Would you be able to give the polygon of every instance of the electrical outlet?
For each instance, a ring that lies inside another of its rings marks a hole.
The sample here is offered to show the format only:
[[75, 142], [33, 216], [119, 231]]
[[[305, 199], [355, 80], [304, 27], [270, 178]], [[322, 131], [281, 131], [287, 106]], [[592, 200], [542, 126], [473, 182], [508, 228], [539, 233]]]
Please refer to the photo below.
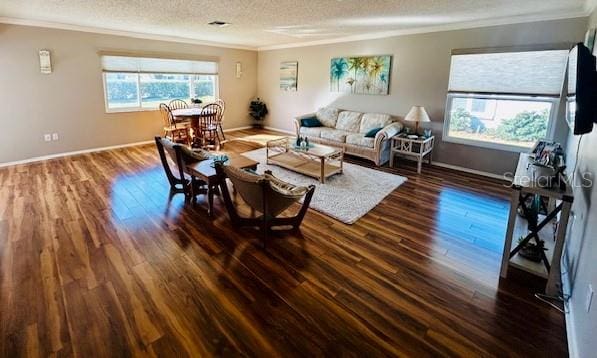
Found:
[[49, 142], [53, 139], [52, 138], [51, 134], [44, 134], [43, 139], [44, 137], [44, 141]]
[[52, 136], [52, 140], [55, 141], [59, 140], [59, 136], [58, 133], [53, 133]]
[[594, 294], [593, 288], [591, 284], [588, 285], [586, 300], [586, 309], [587, 313], [590, 312], [591, 305]]

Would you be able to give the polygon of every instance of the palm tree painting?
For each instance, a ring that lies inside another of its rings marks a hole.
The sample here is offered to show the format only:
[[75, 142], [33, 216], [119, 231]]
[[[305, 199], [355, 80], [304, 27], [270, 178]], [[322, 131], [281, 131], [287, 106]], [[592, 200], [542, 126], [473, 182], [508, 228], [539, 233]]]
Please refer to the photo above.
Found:
[[[336, 58], [331, 60], [330, 75], [330, 90], [338, 92], [340, 91], [340, 81], [343, 80], [348, 73], [348, 64], [345, 58]], [[335, 91], [334, 88], [334, 83], [335, 85]]]
[[357, 94], [364, 94], [385, 95], [389, 94], [389, 82], [391, 66], [391, 55], [385, 55], [383, 56], [345, 57], [334, 58], [331, 60], [330, 75], [330, 90], [333, 92], [345, 92]]

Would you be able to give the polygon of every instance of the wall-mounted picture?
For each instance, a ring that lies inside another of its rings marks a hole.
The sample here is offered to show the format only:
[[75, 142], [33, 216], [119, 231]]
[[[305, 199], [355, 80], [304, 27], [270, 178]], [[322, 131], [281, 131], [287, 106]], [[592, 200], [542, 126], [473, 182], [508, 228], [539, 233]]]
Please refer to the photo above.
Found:
[[298, 64], [298, 62], [294, 61], [288, 61], [286, 62], [281, 62], [280, 67], [280, 89], [284, 91], [297, 91]]
[[331, 59], [330, 74], [330, 90], [333, 92], [344, 92], [356, 94], [389, 95], [390, 69], [392, 56], [387, 55], [381, 56], [351, 57], [340, 57]]

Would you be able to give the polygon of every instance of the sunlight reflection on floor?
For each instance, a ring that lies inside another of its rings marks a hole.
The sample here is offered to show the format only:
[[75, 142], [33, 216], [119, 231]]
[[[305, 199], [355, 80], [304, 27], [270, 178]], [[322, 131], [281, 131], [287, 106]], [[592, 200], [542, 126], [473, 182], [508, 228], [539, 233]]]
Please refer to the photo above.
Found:
[[235, 140], [239, 141], [243, 141], [255, 143], [265, 146], [268, 141], [274, 140], [286, 137], [287, 136], [279, 135], [257, 134], [259, 135], [251, 135], [236, 139]]

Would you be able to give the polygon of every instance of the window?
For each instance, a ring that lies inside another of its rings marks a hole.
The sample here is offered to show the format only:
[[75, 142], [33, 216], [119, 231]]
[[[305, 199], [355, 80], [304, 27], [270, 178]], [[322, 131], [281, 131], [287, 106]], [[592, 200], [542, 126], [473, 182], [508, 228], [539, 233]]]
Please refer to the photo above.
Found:
[[174, 99], [181, 99], [189, 102], [191, 98], [199, 98], [204, 102], [214, 101], [218, 96], [218, 86], [217, 63], [212, 62], [145, 58], [117, 56], [102, 56], [106, 110], [112, 112], [147, 110], [157, 109], [160, 103], [167, 103]]
[[105, 73], [106, 99], [110, 109], [139, 107], [139, 87], [138, 76], [137, 74], [117, 73]]
[[443, 137], [445, 141], [506, 150], [519, 151], [528, 150], [538, 139], [551, 139], [552, 124], [556, 115], [561, 93], [568, 51], [564, 50], [548, 50], [540, 51], [461, 54], [452, 54], [449, 88]]

